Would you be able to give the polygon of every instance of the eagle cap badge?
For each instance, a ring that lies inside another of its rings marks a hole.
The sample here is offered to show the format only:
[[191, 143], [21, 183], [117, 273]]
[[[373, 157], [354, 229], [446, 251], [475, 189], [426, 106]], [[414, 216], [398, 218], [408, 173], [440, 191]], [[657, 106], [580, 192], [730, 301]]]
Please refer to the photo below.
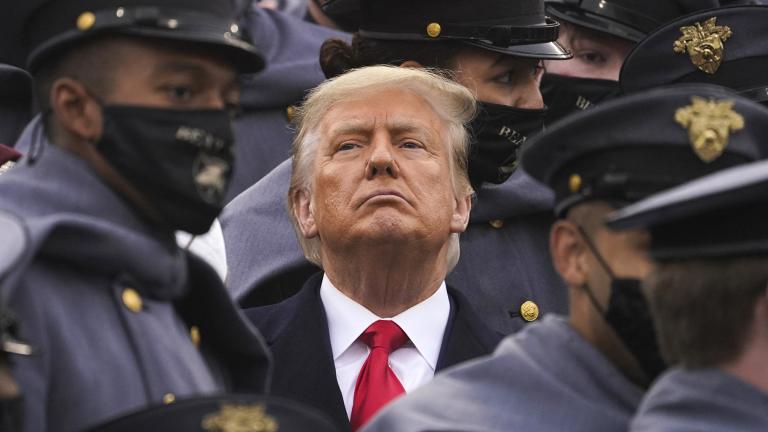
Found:
[[716, 23], [717, 17], [712, 17], [702, 24], [698, 22], [691, 26], [685, 26], [680, 28], [682, 35], [679, 39], [674, 42], [673, 47], [675, 53], [683, 53], [687, 52], [693, 64], [700, 70], [708, 74], [714, 74], [720, 67], [725, 50], [724, 42], [728, 40], [733, 33], [729, 26], [718, 26]]
[[724, 152], [728, 144], [730, 133], [743, 129], [745, 122], [743, 116], [733, 110], [734, 102], [726, 100], [721, 101], [693, 96], [691, 105], [679, 108], [675, 113], [675, 121], [688, 130], [689, 139], [695, 153], [701, 160], [707, 163], [714, 161]]
[[218, 412], [209, 415], [204, 418], [201, 425], [204, 430], [208, 432], [277, 432], [279, 428], [277, 421], [267, 413], [264, 405], [250, 405], [224, 404]]

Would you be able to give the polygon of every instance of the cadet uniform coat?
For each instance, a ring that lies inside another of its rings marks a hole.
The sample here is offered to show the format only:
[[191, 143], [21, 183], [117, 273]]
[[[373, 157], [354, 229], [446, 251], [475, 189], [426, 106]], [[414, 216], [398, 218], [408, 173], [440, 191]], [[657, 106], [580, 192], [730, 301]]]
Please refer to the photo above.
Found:
[[134, 409], [193, 395], [226, 392], [264, 392], [267, 386], [269, 357], [260, 335], [242, 316], [228, 296], [216, 273], [207, 265], [177, 248], [172, 233], [157, 230], [145, 223], [125, 201], [102, 182], [86, 162], [44, 141], [39, 123], [23, 139], [34, 137], [45, 147], [42, 157], [31, 167], [23, 159], [15, 168], [0, 176], [0, 209], [18, 216], [30, 236], [25, 258], [2, 283], [3, 300], [19, 316], [20, 338], [36, 348], [36, 356], [15, 359], [12, 372], [24, 395], [26, 431], [76, 431]]
[[641, 399], [642, 391], [630, 382], [595, 348], [573, 330], [564, 316], [548, 315], [543, 320], [504, 340], [492, 355], [463, 364], [446, 371], [431, 382], [387, 407], [365, 428], [364, 432], [464, 431], [469, 432], [521, 431], [554, 432], [610, 432], [625, 431]]
[[757, 388], [719, 369], [684, 370], [675, 368], [669, 371], [657, 380], [643, 401], [630, 428], [631, 432], [649, 432], [654, 431], [677, 432], [755, 432], [768, 430], [768, 393]]
[[[552, 267], [548, 247], [549, 230], [553, 219], [551, 192], [519, 170], [503, 185], [484, 185], [478, 194], [467, 231], [461, 235], [461, 254], [457, 267], [447, 276], [447, 283], [463, 293], [474, 309], [492, 329], [505, 334], [519, 330], [526, 322], [521, 316], [521, 306], [528, 301], [534, 302], [542, 312], [567, 312], [567, 293], [562, 280]], [[286, 202], [291, 170], [290, 161], [286, 161], [228, 205], [221, 217], [227, 249], [227, 259], [229, 267], [228, 289], [245, 307], [273, 303], [292, 295], [310, 275], [319, 270], [304, 258], [286, 210]]]

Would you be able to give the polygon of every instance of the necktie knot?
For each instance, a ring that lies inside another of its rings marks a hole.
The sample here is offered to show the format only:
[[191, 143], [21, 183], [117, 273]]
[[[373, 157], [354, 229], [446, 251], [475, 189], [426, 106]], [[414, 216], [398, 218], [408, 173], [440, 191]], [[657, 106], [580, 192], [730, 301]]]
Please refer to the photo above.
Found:
[[403, 330], [394, 321], [386, 320], [380, 320], [375, 322], [366, 329], [361, 336], [361, 341], [367, 345], [370, 349], [380, 348], [384, 350], [389, 354], [403, 346], [409, 339]]

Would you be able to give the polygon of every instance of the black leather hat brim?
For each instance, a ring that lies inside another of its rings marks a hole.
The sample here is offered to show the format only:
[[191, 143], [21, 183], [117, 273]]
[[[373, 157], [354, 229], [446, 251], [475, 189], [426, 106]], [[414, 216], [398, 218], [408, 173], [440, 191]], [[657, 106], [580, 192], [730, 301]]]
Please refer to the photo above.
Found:
[[265, 65], [265, 61], [252, 45], [248, 43], [233, 37], [226, 37], [222, 34], [210, 32], [186, 32], [182, 30], [171, 31], [162, 29], [125, 27], [127, 28], [113, 29], [84, 33], [66, 33], [50, 40], [30, 54], [28, 61], [28, 67], [30, 71], [35, 71], [43, 59], [47, 58], [49, 54], [65, 46], [88, 38], [106, 34], [121, 34], [188, 43], [192, 46], [197, 46], [210, 49], [232, 64], [241, 73], [255, 73], [263, 69]]
[[503, 47], [494, 45], [493, 44], [474, 41], [462, 41], [466, 44], [488, 50], [504, 54], [525, 58], [531, 58], [549, 60], [566, 60], [572, 58], [572, 53], [563, 47], [556, 41], [541, 43], [522, 45], [516, 45]]
[[634, 28], [609, 19], [586, 13], [575, 9], [565, 8], [558, 8], [554, 5], [548, 5], [547, 9], [547, 13], [562, 21], [584, 27], [593, 30], [605, 33], [634, 42], [638, 42], [645, 37], [645, 33]]

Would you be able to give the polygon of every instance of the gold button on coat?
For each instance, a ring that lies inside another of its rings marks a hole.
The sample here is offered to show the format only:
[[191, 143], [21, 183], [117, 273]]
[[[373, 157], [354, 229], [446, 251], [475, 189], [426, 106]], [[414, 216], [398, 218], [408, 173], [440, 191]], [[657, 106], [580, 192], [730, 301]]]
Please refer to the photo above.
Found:
[[288, 106], [286, 109], [286, 117], [289, 122], [293, 122], [294, 119], [296, 114], [296, 107], [292, 106]]
[[501, 219], [492, 219], [494, 220], [490, 220], [489, 223], [493, 228], [497, 229], [501, 229], [504, 225], [504, 221]]
[[529, 300], [524, 302], [520, 307], [520, 312], [521, 316], [525, 321], [530, 322], [535, 321], [539, 316], [539, 309], [538, 305], [534, 302]]
[[126, 308], [135, 313], [137, 313], [141, 311], [143, 307], [143, 302], [141, 297], [138, 292], [134, 289], [130, 288], [125, 288], [122, 293], [122, 301]]
[[199, 347], [201, 339], [200, 329], [196, 326], [191, 326], [190, 329], [190, 336], [192, 343], [196, 346], [194, 347]]
[[163, 396], [162, 401], [166, 405], [174, 403], [176, 399], [175, 395], [172, 393], [167, 393]]

